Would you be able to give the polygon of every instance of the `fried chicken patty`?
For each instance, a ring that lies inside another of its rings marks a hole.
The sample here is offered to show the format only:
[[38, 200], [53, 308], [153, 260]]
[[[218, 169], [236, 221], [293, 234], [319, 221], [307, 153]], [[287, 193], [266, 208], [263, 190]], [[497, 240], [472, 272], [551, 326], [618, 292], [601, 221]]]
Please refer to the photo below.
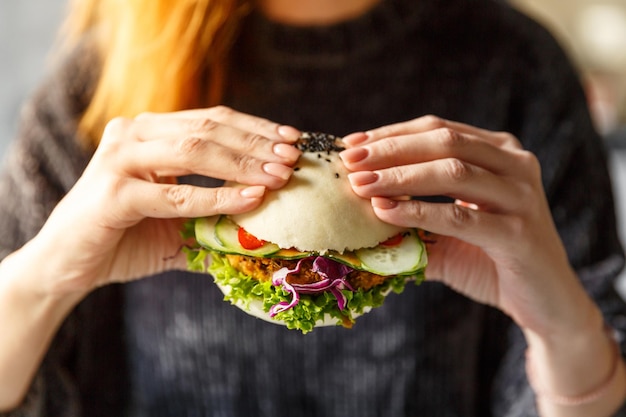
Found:
[[[242, 255], [227, 254], [226, 257], [233, 268], [259, 281], [270, 281], [274, 272], [284, 267], [294, 269], [300, 259], [261, 258]], [[361, 288], [366, 291], [383, 283], [387, 279], [395, 277], [393, 276], [383, 276], [364, 271], [354, 270], [348, 274], [346, 278], [350, 285], [355, 289]], [[289, 275], [287, 281], [291, 284], [308, 284], [320, 281], [322, 278], [316, 273], [312, 271], [313, 259], [305, 259], [303, 267], [298, 273], [293, 273]]]

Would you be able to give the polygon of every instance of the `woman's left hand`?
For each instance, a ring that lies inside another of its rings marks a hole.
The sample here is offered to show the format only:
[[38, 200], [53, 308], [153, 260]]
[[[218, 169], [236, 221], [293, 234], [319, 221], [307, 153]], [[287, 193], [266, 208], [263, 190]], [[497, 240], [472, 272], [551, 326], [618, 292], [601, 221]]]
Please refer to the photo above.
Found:
[[[535, 156], [522, 148], [518, 140], [508, 133], [493, 132], [431, 116], [347, 136], [345, 140], [350, 148], [341, 154], [347, 168], [353, 172], [349, 176], [354, 190], [359, 196], [371, 199], [377, 216], [385, 222], [427, 230], [435, 235], [436, 242], [428, 247], [429, 263], [426, 271], [427, 279], [440, 280], [456, 290], [480, 302], [496, 306], [514, 319], [522, 328], [543, 334], [581, 330], [595, 305], [586, 294], [571, 268], [563, 245], [554, 225], [542, 185], [540, 167]], [[409, 200], [406, 196], [435, 196], [447, 196], [457, 201], [448, 204]]]
[[[490, 131], [429, 116], [417, 119], [347, 136], [344, 140], [349, 148], [340, 154], [351, 173], [349, 177], [355, 192], [362, 197], [371, 199], [376, 215], [384, 221], [402, 226], [421, 228], [435, 234], [435, 242], [428, 246], [429, 263], [426, 270], [426, 279], [437, 280], [478, 301], [495, 306], [507, 314], [521, 327], [528, 342], [535, 382], [539, 381], [542, 393], [536, 397], [541, 416], [611, 416], [623, 404], [626, 393], [626, 371], [617, 346], [604, 334], [602, 313], [588, 295], [571, 267], [563, 244], [553, 222], [543, 187], [539, 162], [533, 154], [523, 149], [519, 141], [510, 134]], [[453, 203], [432, 203], [410, 199], [406, 196], [437, 196], [451, 196]], [[568, 405], [559, 404], [545, 391], [568, 399]], [[580, 398], [592, 398], [580, 403]]]

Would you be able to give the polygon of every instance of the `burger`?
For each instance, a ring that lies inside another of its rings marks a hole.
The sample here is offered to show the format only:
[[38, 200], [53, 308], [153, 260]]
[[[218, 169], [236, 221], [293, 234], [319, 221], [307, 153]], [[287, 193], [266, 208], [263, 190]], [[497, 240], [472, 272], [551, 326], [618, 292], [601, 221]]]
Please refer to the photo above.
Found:
[[262, 204], [253, 211], [235, 215], [219, 215], [191, 220], [187, 224], [185, 233], [194, 243], [187, 248], [189, 270], [210, 273], [227, 301], [256, 317], [307, 333], [317, 326], [339, 325], [350, 328], [359, 316], [382, 304], [391, 292], [402, 293], [407, 281], [412, 280], [419, 283], [423, 280], [427, 257], [420, 230], [403, 228], [383, 222], [376, 217], [369, 200], [356, 196], [347, 179], [348, 172], [337, 154], [343, 149], [340, 137], [321, 133], [304, 133], [295, 145], [303, 152], [294, 168], [294, 174], [283, 188], [267, 193]]

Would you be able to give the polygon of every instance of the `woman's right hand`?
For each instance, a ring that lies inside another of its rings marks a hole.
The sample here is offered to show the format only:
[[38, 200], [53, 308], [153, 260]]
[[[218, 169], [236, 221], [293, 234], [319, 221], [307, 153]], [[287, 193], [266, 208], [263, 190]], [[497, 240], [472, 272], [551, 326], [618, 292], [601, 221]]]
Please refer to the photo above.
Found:
[[[300, 153], [292, 144], [300, 133], [295, 129], [219, 106], [214, 108], [163, 114], [145, 114], [133, 119], [115, 119], [108, 124], [98, 148], [81, 178], [55, 209], [41, 231], [29, 246], [47, 261], [47, 282], [42, 277], [34, 277], [43, 290], [58, 293], [90, 291], [94, 288], [112, 282], [126, 281], [160, 272], [166, 269], [185, 268], [185, 259], [180, 250], [183, 244], [180, 234], [183, 219], [220, 213], [231, 214], [251, 210], [261, 203], [265, 188], [276, 189], [285, 184]], [[196, 174], [237, 182], [249, 186], [243, 189], [230, 187], [208, 188], [177, 184], [175, 177]]]
[[[108, 124], [99, 146], [80, 179], [55, 208], [39, 233], [23, 247], [0, 262], [0, 327], [4, 336], [0, 348], [0, 413], [17, 407], [24, 398], [39, 364], [57, 329], [74, 306], [93, 289], [108, 283], [126, 281], [177, 268], [185, 268], [185, 257], [181, 250], [183, 243], [180, 231], [185, 218], [244, 212], [259, 206], [266, 188], [274, 189], [286, 184], [300, 152], [291, 145], [300, 135], [296, 129], [221, 107], [165, 114], [146, 114], [133, 119], [115, 119]], [[198, 174], [237, 182], [249, 186], [242, 188], [223, 187], [214, 189], [175, 184], [175, 177], [189, 174]]]

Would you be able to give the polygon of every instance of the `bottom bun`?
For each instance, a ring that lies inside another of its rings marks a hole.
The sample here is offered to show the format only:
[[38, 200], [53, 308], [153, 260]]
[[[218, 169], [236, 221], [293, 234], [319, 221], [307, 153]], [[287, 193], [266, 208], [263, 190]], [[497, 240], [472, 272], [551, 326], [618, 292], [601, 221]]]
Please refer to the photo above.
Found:
[[[248, 314], [264, 321], [275, 324], [284, 326], [287, 324], [278, 317], [270, 317], [269, 313], [263, 309], [263, 301], [260, 299], [252, 299], [245, 301], [241, 299], [231, 299], [231, 304], [239, 308]], [[314, 327], [320, 327], [337, 326], [342, 324], [337, 318], [333, 317], [328, 313], [325, 313], [322, 318], [317, 320]], [[228, 285], [224, 285], [216, 283], [218, 287], [228, 299], [232, 291], [232, 287]], [[362, 313], [355, 313], [351, 314], [351, 318], [354, 319], [372, 310], [372, 307], [366, 307]]]
[[215, 283], [224, 295], [224, 299], [245, 312], [264, 321], [285, 326], [290, 329], [297, 329], [304, 333], [311, 332], [315, 327], [334, 326], [352, 327], [357, 318], [382, 305], [386, 298], [392, 291], [398, 293], [402, 292], [407, 281], [416, 277], [398, 276], [387, 280], [383, 283], [368, 290], [346, 291], [345, 295], [348, 299], [344, 308], [340, 310], [337, 298], [328, 292], [314, 295], [300, 294], [298, 303], [291, 308], [279, 312], [272, 316], [270, 312], [274, 306], [292, 301], [292, 295], [266, 281], [261, 282], [235, 269], [224, 255], [211, 252], [211, 260], [207, 270], [213, 277]]

